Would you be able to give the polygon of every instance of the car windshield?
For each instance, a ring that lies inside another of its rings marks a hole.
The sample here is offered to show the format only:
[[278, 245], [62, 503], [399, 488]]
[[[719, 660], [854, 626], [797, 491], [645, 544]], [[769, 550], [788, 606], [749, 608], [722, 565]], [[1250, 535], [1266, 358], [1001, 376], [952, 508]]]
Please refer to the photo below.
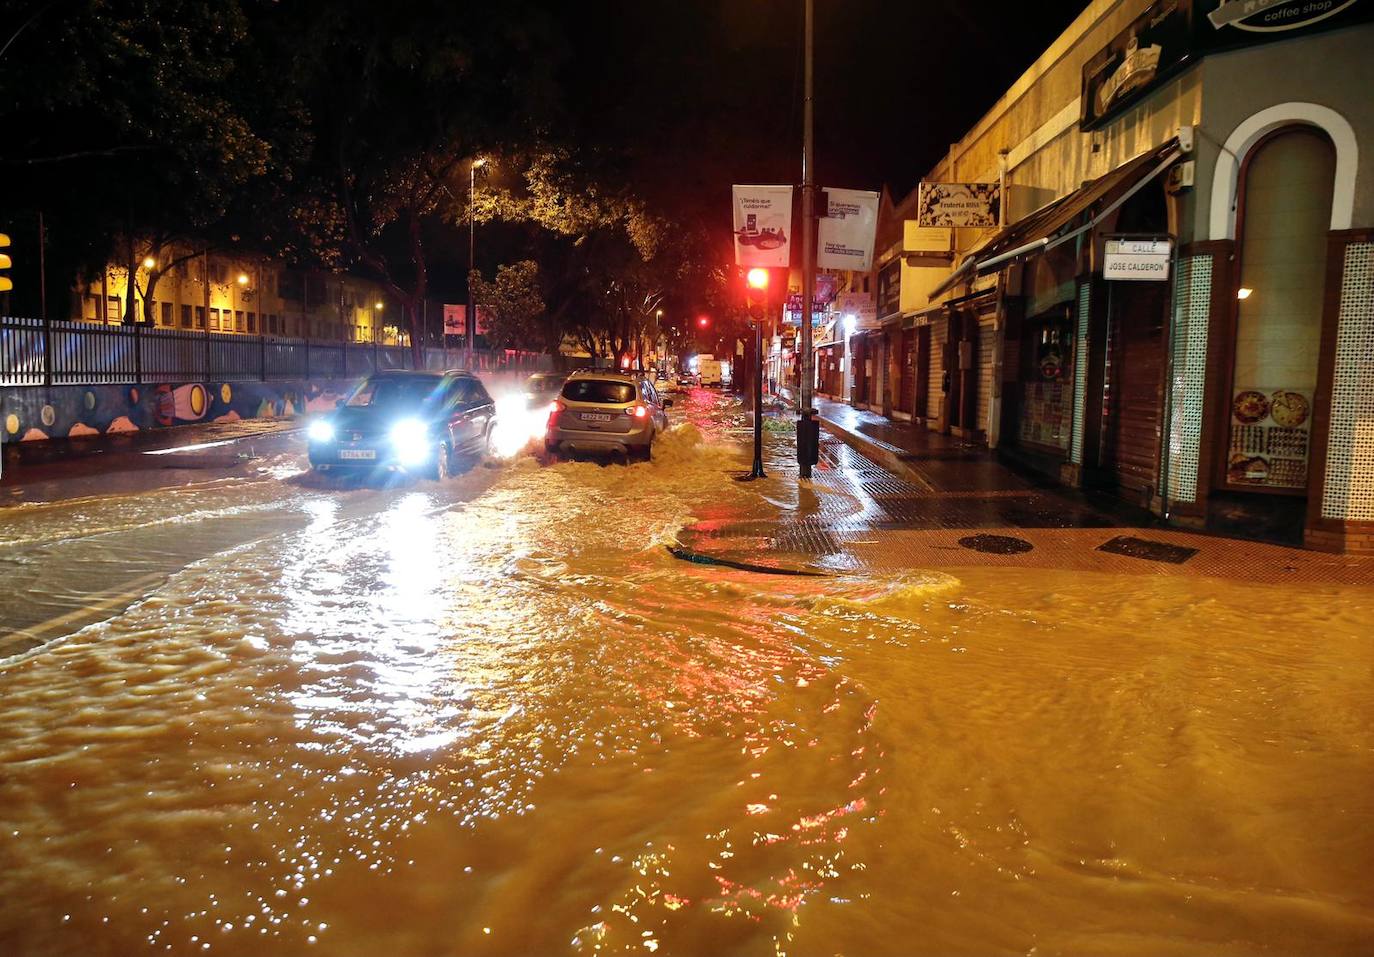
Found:
[[437, 378], [423, 377], [370, 378], [351, 395], [345, 404], [349, 407], [398, 407], [419, 406], [438, 393], [441, 383]]
[[591, 379], [575, 379], [568, 382], [563, 389], [562, 396], [570, 401], [613, 404], [622, 404], [635, 400], [636, 390], [632, 384], [620, 381]]

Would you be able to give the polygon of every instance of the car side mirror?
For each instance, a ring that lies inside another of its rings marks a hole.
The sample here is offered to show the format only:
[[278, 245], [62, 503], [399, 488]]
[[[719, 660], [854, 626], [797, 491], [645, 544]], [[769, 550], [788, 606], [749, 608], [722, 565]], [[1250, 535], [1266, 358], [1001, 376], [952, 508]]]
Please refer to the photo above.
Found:
[[662, 407], [666, 409], [673, 405], [673, 399], [664, 399], [662, 402]]

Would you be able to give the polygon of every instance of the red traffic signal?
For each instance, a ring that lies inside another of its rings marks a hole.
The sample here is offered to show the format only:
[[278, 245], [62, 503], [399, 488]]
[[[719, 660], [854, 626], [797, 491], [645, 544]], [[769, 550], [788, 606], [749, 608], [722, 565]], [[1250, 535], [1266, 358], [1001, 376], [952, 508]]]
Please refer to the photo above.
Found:
[[705, 315], [698, 316], [697, 323], [698, 327], [704, 329], [710, 325], [710, 321], [709, 317]]
[[756, 267], [749, 270], [746, 276], [747, 283], [750, 288], [756, 290], [763, 290], [767, 288], [769, 281], [768, 271], [763, 268]]

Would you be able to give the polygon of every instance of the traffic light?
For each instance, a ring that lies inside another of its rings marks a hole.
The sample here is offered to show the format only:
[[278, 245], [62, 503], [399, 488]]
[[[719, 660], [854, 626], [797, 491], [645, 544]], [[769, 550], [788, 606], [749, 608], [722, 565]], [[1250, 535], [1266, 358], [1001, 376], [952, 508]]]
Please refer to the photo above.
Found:
[[[12, 261], [8, 254], [0, 252], [0, 292], [12, 291], [13, 287], [12, 279], [6, 273], [12, 266]], [[11, 244], [10, 236], [0, 232], [0, 249], [8, 249]]]
[[756, 267], [748, 270], [745, 277], [748, 312], [752, 320], [761, 321], [765, 316], [765, 303], [769, 281], [769, 274], [767, 269]]
[[705, 315], [698, 316], [697, 323], [698, 327], [704, 330], [709, 327], [710, 323], [709, 317]]

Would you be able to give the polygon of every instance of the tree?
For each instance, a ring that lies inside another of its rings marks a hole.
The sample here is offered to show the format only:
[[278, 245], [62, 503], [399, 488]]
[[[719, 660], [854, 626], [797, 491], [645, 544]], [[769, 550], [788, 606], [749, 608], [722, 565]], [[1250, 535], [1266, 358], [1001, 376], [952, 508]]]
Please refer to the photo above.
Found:
[[[279, 73], [255, 68], [254, 19], [264, 13], [237, 0], [89, 0], [41, 11], [0, 60], [0, 95], [7, 135], [0, 149], [6, 194], [0, 202], [9, 214], [43, 211], [48, 228], [50, 272], [64, 287], [73, 274], [101, 268], [116, 256], [135, 275], [141, 244], [160, 250], [165, 236], [195, 236], [199, 247], [253, 191], [250, 185], [285, 167], [291, 145], [300, 139], [289, 119], [291, 97], [275, 86]], [[132, 282], [125, 306], [125, 322], [134, 322]]]
[[518, 147], [533, 140], [556, 99], [544, 69], [557, 60], [557, 44], [536, 7], [524, 2], [472, 5], [426, 0], [401, 7], [361, 0], [336, 3], [317, 0], [295, 14], [315, 147], [301, 177], [293, 215], [315, 258], [333, 266], [360, 266], [375, 275], [402, 304], [417, 362], [422, 346], [418, 317], [431, 280], [428, 239], [441, 224], [463, 215], [469, 166], [481, 154]]
[[543, 346], [545, 339], [545, 332], [538, 324], [546, 309], [539, 292], [538, 266], [533, 260], [523, 260], [512, 264], [498, 267], [494, 280], [488, 283], [477, 270], [468, 278], [474, 304], [483, 309], [486, 322], [486, 337], [491, 344], [499, 348], [521, 347], [526, 348]]

